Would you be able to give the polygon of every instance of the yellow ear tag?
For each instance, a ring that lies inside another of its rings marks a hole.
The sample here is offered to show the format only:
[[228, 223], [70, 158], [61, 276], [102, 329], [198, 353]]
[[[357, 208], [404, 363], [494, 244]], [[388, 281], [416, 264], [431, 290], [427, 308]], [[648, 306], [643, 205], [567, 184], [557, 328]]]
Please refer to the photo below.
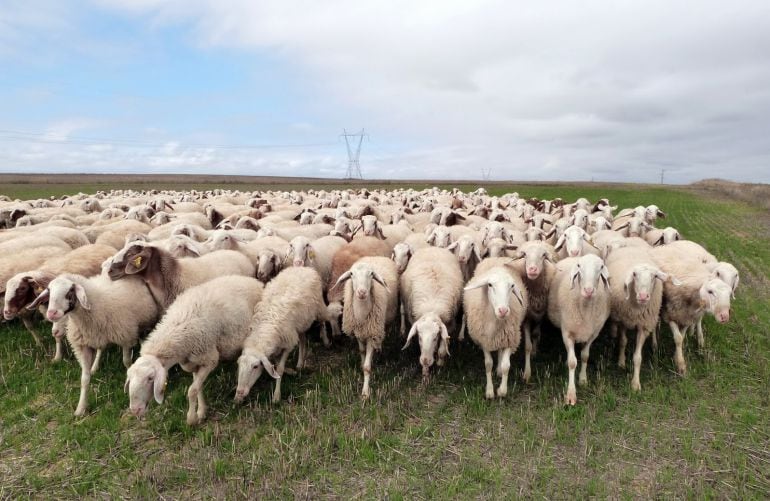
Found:
[[315, 252], [313, 250], [309, 250], [308, 255], [309, 259], [314, 259], [315, 257]]
[[138, 256], [134, 259], [133, 263], [134, 267], [138, 268], [141, 264], [142, 260], [142, 256]]
[[34, 293], [38, 295], [43, 291], [43, 288], [39, 286], [35, 286], [33, 289]]

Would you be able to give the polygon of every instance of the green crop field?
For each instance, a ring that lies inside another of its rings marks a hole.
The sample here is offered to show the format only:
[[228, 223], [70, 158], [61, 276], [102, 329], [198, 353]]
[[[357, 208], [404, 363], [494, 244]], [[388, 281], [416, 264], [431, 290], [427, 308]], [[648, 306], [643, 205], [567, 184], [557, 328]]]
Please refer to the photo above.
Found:
[[[657, 204], [670, 215], [664, 222], [738, 267], [742, 275], [730, 322], [719, 326], [710, 316], [704, 321], [707, 348], [699, 353], [692, 338], [685, 339], [688, 374], [681, 378], [673, 367], [673, 342], [667, 327], [662, 329], [657, 354], [647, 345], [639, 395], [630, 390], [630, 372], [617, 368], [614, 341], [604, 333], [592, 347], [588, 387], [578, 387], [578, 405], [572, 408], [562, 405], [567, 378], [566, 357], [560, 336], [551, 330], [544, 332], [530, 385], [521, 384], [522, 348], [513, 358], [512, 384], [506, 399], [485, 401], [483, 355], [470, 341], [452, 344], [449, 365], [435, 372], [429, 385], [421, 386], [417, 351], [404, 351], [394, 338], [374, 360], [371, 400], [362, 402], [359, 396], [362, 377], [355, 343], [338, 339], [328, 350], [312, 335], [308, 369], [283, 381], [283, 402], [270, 404], [271, 378], [260, 378], [244, 405], [234, 405], [235, 363], [221, 365], [205, 384], [210, 407], [208, 420], [196, 429], [185, 425], [187, 373], [171, 370], [165, 404], [152, 404], [144, 422], [127, 413], [128, 399], [123, 390], [125, 375], [118, 348], [110, 349], [93, 381], [88, 416], [73, 418], [79, 387], [79, 368], [71, 356], [54, 365], [16, 321], [0, 328], [0, 498], [106, 496], [152, 498], [231, 497], [308, 498], [510, 498], [521, 495], [542, 498], [770, 498], [770, 216], [767, 211], [690, 189], [623, 186], [496, 186], [489, 189], [494, 195], [516, 190], [523, 196], [608, 198], [621, 207]], [[82, 186], [3, 186], [0, 193], [29, 197], [89, 190]], [[49, 353], [54, 341], [46, 335]]]

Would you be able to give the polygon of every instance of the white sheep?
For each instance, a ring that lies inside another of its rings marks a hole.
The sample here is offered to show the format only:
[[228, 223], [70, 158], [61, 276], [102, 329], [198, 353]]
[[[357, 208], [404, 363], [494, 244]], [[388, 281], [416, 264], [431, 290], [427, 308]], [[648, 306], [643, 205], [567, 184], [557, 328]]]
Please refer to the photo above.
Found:
[[640, 373], [643, 346], [648, 336], [654, 333], [658, 322], [662, 302], [664, 283], [669, 282], [673, 285], [681, 284], [676, 278], [661, 271], [645, 250], [628, 246], [612, 252], [606, 263], [613, 280], [610, 284], [611, 298], [611, 310], [610, 315], [613, 331], [619, 330], [619, 346], [618, 365], [624, 369], [626, 365], [626, 329], [636, 330], [636, 343], [633, 357], [634, 369], [631, 385], [632, 389], [638, 392], [641, 388]]
[[[316, 321], [321, 323], [323, 331], [328, 318], [323, 299], [323, 286], [319, 275], [314, 269], [306, 267], [293, 267], [285, 269], [266, 285], [263, 294], [263, 298], [258, 304], [251, 320], [249, 334], [244, 343], [242, 354], [238, 360], [238, 384], [235, 396], [236, 402], [242, 402], [264, 369], [277, 381], [273, 396], [273, 403], [279, 402], [281, 397], [281, 380], [289, 354], [299, 345], [297, 371], [304, 366], [306, 343], [305, 333]], [[276, 368], [269, 358], [278, 356], [279, 360]]]
[[438, 248], [426, 248], [416, 250], [400, 280], [402, 296], [402, 313], [401, 332], [405, 330], [405, 315], [412, 325], [404, 346], [405, 350], [414, 336], [418, 337], [423, 378], [427, 379], [438, 348], [437, 365], [442, 366], [445, 358], [449, 353], [449, 329], [453, 328], [462, 296], [463, 277], [459, 264], [453, 254], [449, 250]]
[[[463, 302], [469, 337], [483, 350], [486, 374], [486, 398], [503, 397], [507, 394], [507, 386], [510, 367], [510, 357], [519, 346], [521, 338], [521, 324], [526, 314], [528, 295], [522, 282], [517, 273], [505, 265], [511, 262], [506, 258], [489, 258], [480, 263], [473, 277], [464, 290]], [[492, 352], [498, 352], [497, 371], [501, 381], [495, 394], [492, 376], [493, 361]]]
[[559, 259], [567, 257], [577, 257], [588, 254], [598, 255], [600, 252], [592, 243], [591, 236], [582, 228], [575, 226], [569, 226], [559, 238], [553, 249], [558, 252]]
[[333, 258], [337, 251], [347, 243], [346, 239], [336, 236], [325, 236], [311, 242], [309, 239], [303, 236], [297, 236], [291, 241], [285, 257], [286, 260], [291, 260], [293, 266], [311, 266], [318, 272], [322, 279], [323, 283], [328, 283], [330, 277]]
[[141, 280], [131, 278], [115, 283], [103, 274], [90, 278], [72, 274], [64, 274], [51, 281], [47, 287], [28, 308], [34, 308], [43, 301], [48, 301], [46, 317], [50, 322], [61, 322], [66, 316], [66, 337], [81, 366], [81, 382], [80, 397], [74, 416], [84, 416], [87, 409], [87, 393], [96, 350], [105, 349], [110, 343], [122, 346], [124, 367], [128, 368], [131, 363], [131, 348], [138, 343], [139, 335], [150, 329], [157, 320], [159, 310], [151, 295]]
[[399, 279], [395, 264], [390, 259], [383, 257], [362, 257], [349, 270], [340, 276], [335, 286], [339, 288], [344, 282], [344, 296], [342, 322], [342, 331], [357, 339], [364, 377], [362, 397], [367, 399], [370, 395], [370, 379], [373, 353], [380, 350], [388, 328], [393, 324], [398, 312], [398, 289]]
[[577, 366], [575, 351], [575, 343], [584, 343], [581, 353], [582, 364], [579, 379], [580, 384], [587, 384], [587, 368], [590, 346], [599, 334], [610, 313], [609, 272], [602, 259], [594, 255], [590, 254], [577, 258], [568, 258], [557, 263], [556, 270], [550, 287], [548, 303], [548, 317], [553, 325], [561, 329], [563, 341], [567, 350], [569, 375], [567, 393], [564, 401], [569, 405], [575, 405], [577, 401], [575, 382], [575, 370]]
[[262, 297], [263, 285], [254, 278], [230, 275], [216, 278], [188, 289], [180, 295], [142, 345], [140, 356], [128, 370], [125, 386], [130, 398], [130, 411], [139, 418], [144, 417], [153, 394], [159, 405], [163, 401], [168, 373], [171, 367], [179, 363], [185, 371], [193, 373], [193, 381], [187, 392], [188, 404], [187, 421], [189, 425], [197, 424], [205, 418], [207, 406], [203, 395], [203, 384], [209, 374], [216, 368], [220, 361], [233, 360], [239, 356], [248, 332], [255, 306]]

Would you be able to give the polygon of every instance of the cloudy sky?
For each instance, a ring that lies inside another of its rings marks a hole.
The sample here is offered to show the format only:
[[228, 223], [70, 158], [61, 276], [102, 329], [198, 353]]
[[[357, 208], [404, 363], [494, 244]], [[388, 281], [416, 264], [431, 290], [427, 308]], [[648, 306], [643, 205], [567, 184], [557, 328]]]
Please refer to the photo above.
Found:
[[487, 167], [493, 179], [658, 182], [663, 168], [666, 182], [681, 183], [709, 177], [770, 183], [770, 1], [604, 0], [600, 1], [312, 0], [0, 0], [0, 172], [111, 172], [206, 173], [342, 177], [346, 167], [346, 150], [339, 133], [367, 128], [360, 161], [366, 178], [480, 178]]

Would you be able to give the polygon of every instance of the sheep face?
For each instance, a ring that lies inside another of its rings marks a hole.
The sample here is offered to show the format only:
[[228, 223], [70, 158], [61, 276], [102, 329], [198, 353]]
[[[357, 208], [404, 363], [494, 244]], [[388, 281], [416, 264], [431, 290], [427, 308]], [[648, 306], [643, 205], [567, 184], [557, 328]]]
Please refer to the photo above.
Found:
[[404, 272], [413, 253], [412, 247], [407, 244], [402, 242], [395, 245], [391, 255], [391, 259], [395, 262], [397, 269], [397, 273], [400, 274]]
[[[732, 298], [735, 298], [734, 294], [739, 282], [739, 272], [732, 264], [725, 262], [721, 262], [711, 266], [712, 277], [721, 280], [731, 288]], [[7, 289], [10, 290], [10, 285]]]
[[131, 413], [136, 417], [141, 419], [146, 414], [150, 400], [154, 397], [159, 405], [163, 402], [166, 383], [166, 371], [158, 359], [152, 356], [140, 356], [127, 371], [127, 378], [123, 389], [129, 393], [129, 408]]
[[[48, 308], [46, 313], [46, 317], [49, 321], [54, 322], [62, 320], [66, 315], [72, 311], [79, 305], [89, 311], [90, 305], [83, 287], [64, 277], [58, 277], [51, 281], [47, 289], [48, 303]], [[46, 291], [44, 290], [30, 306], [35, 307], [45, 299]]]
[[[135, 260], [142, 253], [148, 254], [149, 248], [142, 242], [135, 241], [128, 244], [111, 258], [106, 261], [102, 266], [107, 269], [107, 273], [111, 280], [117, 280], [123, 277], [127, 274], [126, 268], [131, 260]], [[138, 262], [140, 263], [147, 256], [143, 256]]]
[[378, 236], [383, 239], [384, 239], [381, 227], [376, 217], [371, 215], [366, 215], [361, 218], [361, 229], [365, 236]]
[[714, 315], [715, 319], [720, 323], [725, 323], [729, 321], [730, 315], [730, 308], [732, 289], [721, 280], [713, 278], [703, 284], [699, 291], [701, 302], [706, 311]]
[[389, 292], [389, 288], [383, 278], [368, 264], [357, 262], [346, 272], [340, 276], [335, 286], [338, 286], [348, 280], [350, 280], [353, 293], [354, 300], [361, 301], [368, 301], [372, 291], [373, 283], [377, 282], [381, 285]]
[[211, 250], [236, 250], [238, 239], [225, 230], [215, 230], [211, 235], [207, 241], [208, 245]]
[[571, 289], [575, 289], [576, 286], [580, 288], [580, 293], [583, 298], [590, 299], [598, 288], [603, 284], [605, 288], [609, 289], [609, 270], [604, 264], [603, 260], [597, 256], [590, 254], [581, 257], [573, 266], [570, 274], [571, 280]]
[[265, 355], [250, 353], [243, 353], [238, 360], [238, 376], [237, 387], [235, 395], [235, 402], [239, 403], [243, 401], [248, 394], [251, 388], [265, 370], [273, 377], [277, 379], [280, 375], [276, 371], [273, 365]]
[[504, 257], [506, 249], [514, 250], [517, 248], [508, 244], [503, 238], [493, 238], [487, 242], [485, 251], [481, 256], [496, 257]]
[[484, 226], [482, 244], [487, 245], [490, 239], [499, 238], [504, 239], [505, 235], [504, 232], [504, 228], [502, 224], [496, 221], [491, 221]]
[[652, 224], [659, 218], [665, 219], [666, 214], [658, 208], [658, 206], [653, 204], [646, 207], [644, 217], [646, 221]]
[[588, 220], [588, 212], [584, 209], [577, 209], [571, 217], [570, 222], [571, 220], [572, 224], [585, 230], [587, 228]]
[[449, 339], [448, 330], [437, 314], [433, 313], [428, 313], [415, 321], [412, 326], [408, 334], [406, 342], [402, 350], [406, 349], [409, 345], [412, 339], [417, 335], [420, 348], [420, 357], [419, 362], [423, 369], [423, 374], [427, 374], [429, 368], [433, 365], [439, 341], [441, 340], [444, 345], [444, 349], [448, 355], [448, 343]]
[[681, 235], [676, 229], [671, 227], [668, 227], [662, 230], [662, 241], [663, 245], [671, 243], [675, 241], [681, 240]]
[[33, 303], [36, 297], [43, 292], [44, 288], [32, 275], [17, 275], [9, 279], [6, 285], [3, 315], [6, 320], [11, 320], [17, 316], [20, 310]]
[[590, 238], [586, 232], [582, 228], [575, 226], [571, 226], [565, 230], [563, 235], [558, 240], [555, 246], [555, 250], [559, 251], [562, 247], [566, 247], [567, 255], [571, 257], [577, 257], [582, 255], [584, 251], [584, 242], [590, 242]]
[[259, 253], [258, 258], [257, 272], [256, 275], [257, 279], [263, 282], [266, 282], [276, 275], [280, 271], [282, 263], [282, 258], [272, 251], [268, 250], [264, 250]]
[[654, 292], [656, 284], [656, 279], [663, 281], [670, 281], [676, 285], [679, 284], [678, 280], [655, 268], [647, 265], [635, 265], [628, 273], [625, 279], [624, 284], [625, 299], [630, 300], [632, 287], [635, 292], [635, 299], [638, 304], [643, 305], [647, 304], [650, 300]]
[[541, 245], [530, 245], [520, 251], [516, 259], [524, 259], [524, 264], [526, 275], [529, 280], [536, 280], [541, 274], [545, 267], [545, 261], [551, 261], [551, 257], [548, 249]]
[[527, 229], [524, 233], [525, 239], [527, 242], [534, 241], [544, 241], [546, 237], [546, 233], [541, 229], [536, 227], [532, 227]]
[[299, 219], [299, 224], [302, 225], [308, 225], [313, 223], [313, 218], [314, 220], [315, 213], [310, 211], [305, 211], [300, 214]]
[[166, 247], [167, 251], [173, 256], [178, 258], [189, 257], [200, 257], [200, 251], [192, 240], [187, 237], [181, 236], [177, 236], [169, 240]]
[[298, 236], [293, 238], [287, 251], [286, 259], [288, 260], [293, 254], [293, 259], [292, 263], [294, 267], [310, 266], [315, 258], [315, 252], [309, 239], [303, 236]]
[[433, 246], [441, 248], [447, 248], [450, 244], [451, 234], [448, 227], [444, 226], [435, 226], [426, 239], [427, 243]]
[[505, 270], [495, 270], [488, 274], [486, 279], [481, 282], [472, 282], [463, 290], [467, 291], [479, 288], [485, 288], [487, 299], [493, 313], [497, 319], [503, 319], [509, 315], [514, 300], [518, 300], [519, 304], [523, 304], [523, 297], [521, 292], [511, 276]]
[[595, 229], [597, 231], [603, 230], [607, 230], [611, 229], [611, 224], [609, 220], [604, 216], [598, 216], [594, 218], [591, 224]]
[[478, 256], [479, 252], [473, 238], [469, 235], [465, 235], [447, 247], [447, 250], [453, 251], [459, 263], [464, 264], [471, 262], [474, 256]]

